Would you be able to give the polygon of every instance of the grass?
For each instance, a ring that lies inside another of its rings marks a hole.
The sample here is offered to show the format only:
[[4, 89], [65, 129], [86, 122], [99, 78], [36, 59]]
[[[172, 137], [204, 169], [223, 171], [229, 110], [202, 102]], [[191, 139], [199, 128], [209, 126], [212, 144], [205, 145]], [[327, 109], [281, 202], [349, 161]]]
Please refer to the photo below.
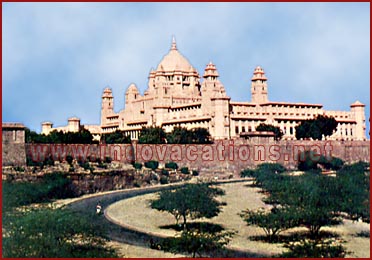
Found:
[[[226, 195], [221, 197], [221, 200], [227, 203], [219, 215], [211, 219], [198, 219], [197, 222], [210, 222], [214, 224], [219, 225], [226, 230], [233, 230], [238, 231], [228, 246], [231, 248], [247, 250], [253, 254], [262, 255], [274, 255], [283, 252], [283, 243], [288, 240], [296, 236], [294, 232], [303, 232], [307, 229], [301, 228], [297, 228], [281, 233], [283, 240], [276, 243], [270, 243], [260, 240], [256, 241], [248, 238], [264, 236], [263, 230], [257, 227], [247, 226], [238, 214], [244, 209], [254, 209], [262, 207], [269, 207], [262, 202], [264, 196], [258, 188], [250, 187], [246, 185], [249, 183], [232, 183], [219, 186], [226, 191]], [[176, 232], [171, 228], [164, 227], [170, 227], [176, 223], [174, 217], [170, 214], [153, 210], [149, 206], [149, 200], [155, 198], [156, 194], [149, 194], [120, 201], [109, 206], [107, 209], [108, 214], [118, 222], [122, 224], [128, 225], [140, 230], [160, 234], [167, 236], [174, 236]], [[345, 247], [352, 252], [348, 257], [362, 257], [369, 258], [370, 246], [369, 237], [354, 236], [358, 233], [369, 231], [369, 225], [365, 223], [355, 222], [345, 220], [343, 224], [330, 228], [324, 228], [323, 233], [332, 236], [339, 236], [346, 241]], [[135, 257], [147, 257], [140, 254]], [[163, 257], [169, 257], [168, 255]]]

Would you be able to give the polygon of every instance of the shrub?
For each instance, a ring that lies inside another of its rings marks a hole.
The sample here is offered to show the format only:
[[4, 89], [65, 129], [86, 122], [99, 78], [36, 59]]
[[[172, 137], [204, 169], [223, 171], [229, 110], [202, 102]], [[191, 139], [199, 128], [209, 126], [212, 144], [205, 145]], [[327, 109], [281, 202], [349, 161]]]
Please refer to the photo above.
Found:
[[285, 244], [284, 246], [290, 250], [278, 256], [280, 257], [293, 258], [344, 258], [348, 252], [346, 250], [342, 245], [331, 240], [311, 240], [309, 241], [303, 240], [299, 242]]
[[133, 166], [136, 170], [141, 170], [143, 166], [142, 163], [135, 162], [134, 161]]
[[241, 171], [240, 176], [243, 177], [255, 177], [255, 170], [249, 169], [243, 169], [245, 170]]
[[6, 212], [4, 217], [6, 221], [3, 224], [7, 234], [3, 239], [2, 244], [3, 248], [2, 255], [5, 258], [17, 258], [21, 259], [28, 258], [82, 258], [82, 259], [95, 257], [102, 258], [109, 258], [118, 257], [114, 250], [106, 245], [107, 240], [103, 238], [104, 234], [104, 229], [89, 217], [72, 210], [57, 208], [58, 209], [44, 208], [38, 208], [23, 213]]
[[91, 167], [89, 163], [90, 162], [85, 162], [81, 164], [81, 167], [85, 168], [83, 169], [86, 170], [91, 169]]
[[317, 166], [320, 159], [320, 157], [319, 156], [315, 156], [313, 151], [306, 151], [303, 153], [299, 154], [298, 161], [299, 159], [298, 165], [298, 169], [302, 171], [306, 171], [319, 168]]
[[281, 232], [289, 228], [294, 227], [297, 223], [293, 219], [290, 212], [285, 209], [279, 209], [275, 207], [270, 211], [266, 211], [262, 208], [255, 211], [247, 210], [243, 211], [240, 215], [248, 225], [254, 225], [262, 228], [269, 239], [270, 240]]
[[165, 168], [167, 168], [174, 169], [174, 170], [178, 169], [178, 167], [177, 163], [173, 162], [169, 162], [165, 164]]
[[72, 166], [69, 167], [69, 172], [74, 172], [75, 170], [76, 169]]
[[182, 167], [180, 170], [182, 174], [189, 174], [189, 170], [188, 167]]
[[112, 158], [107, 156], [106, 155], [104, 162], [109, 164], [110, 163], [112, 162]]
[[13, 170], [20, 172], [24, 172], [25, 170], [23, 167], [17, 166], [13, 168], [15, 169]]
[[161, 175], [168, 176], [169, 176], [169, 171], [168, 171], [164, 169], [162, 169], [161, 173], [163, 174]]
[[161, 175], [160, 182], [162, 184], [168, 184], [169, 183], [168, 178], [167, 176], [163, 175], [162, 177]]
[[55, 164], [52, 156], [50, 154], [49, 156], [45, 158], [44, 163], [44, 165], [54, 166], [54, 164]]
[[192, 173], [193, 176], [198, 176], [199, 174], [199, 172], [195, 170], [193, 170]]
[[152, 160], [152, 161], [145, 162], [145, 164], [144, 164], [146, 168], [151, 168], [149, 169], [156, 170], [158, 168], [159, 164], [159, 162], [157, 161]]
[[326, 169], [337, 170], [341, 169], [344, 164], [344, 161], [339, 158], [335, 157], [332, 157], [331, 160], [327, 160], [326, 157], [322, 156], [321, 157], [319, 161], [320, 166], [321, 165]]
[[66, 156], [66, 160], [70, 166], [71, 164], [72, 166], [73, 159], [74, 158], [70, 155], [68, 155]]

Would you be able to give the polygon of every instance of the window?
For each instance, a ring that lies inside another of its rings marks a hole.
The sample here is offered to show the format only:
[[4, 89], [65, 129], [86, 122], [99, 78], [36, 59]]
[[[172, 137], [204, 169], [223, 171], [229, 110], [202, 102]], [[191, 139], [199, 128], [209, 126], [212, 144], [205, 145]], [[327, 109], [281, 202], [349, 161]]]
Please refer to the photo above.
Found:
[[245, 127], [243, 125], [242, 130], [242, 132], [245, 132]]
[[235, 133], [238, 134], [239, 132], [239, 127], [237, 125], [235, 128]]

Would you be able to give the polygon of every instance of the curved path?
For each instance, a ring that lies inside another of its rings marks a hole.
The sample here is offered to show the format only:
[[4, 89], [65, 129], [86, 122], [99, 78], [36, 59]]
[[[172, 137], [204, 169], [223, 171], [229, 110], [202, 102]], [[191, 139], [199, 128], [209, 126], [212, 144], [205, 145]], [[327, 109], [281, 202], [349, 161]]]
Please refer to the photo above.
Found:
[[[186, 183], [177, 183], [173, 184], [140, 188], [116, 191], [96, 194], [71, 201], [68, 205], [69, 208], [76, 210], [84, 214], [95, 217], [95, 221], [107, 231], [107, 235], [110, 240], [118, 242], [142, 247], [149, 248], [149, 240], [160, 241], [164, 238], [155, 234], [151, 234], [126, 227], [120, 226], [108, 220], [104, 215], [98, 216], [94, 216], [97, 203], [100, 203], [103, 209], [106, 209], [109, 205], [121, 200], [130, 198], [141, 195], [157, 192], [166, 189], [170, 189], [175, 187], [184, 185]], [[256, 253], [245, 250], [233, 249], [227, 249], [227, 255], [231, 257], [269, 257], [269, 255], [259, 255]], [[215, 182], [219, 184], [246, 181], [249, 179], [239, 179], [235, 180], [221, 181]]]

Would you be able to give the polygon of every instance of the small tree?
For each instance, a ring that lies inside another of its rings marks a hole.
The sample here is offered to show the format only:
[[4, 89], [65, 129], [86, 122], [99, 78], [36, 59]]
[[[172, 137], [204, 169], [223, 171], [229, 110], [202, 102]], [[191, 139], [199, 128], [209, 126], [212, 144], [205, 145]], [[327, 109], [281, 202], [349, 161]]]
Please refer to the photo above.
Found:
[[282, 254], [277, 257], [284, 258], [344, 258], [348, 252], [342, 245], [333, 240], [321, 240], [318, 239], [314, 240], [301, 240], [300, 242], [290, 243], [285, 244], [284, 246], [290, 250]]
[[146, 168], [149, 168], [153, 170], [153, 171], [157, 169], [159, 165], [159, 162], [157, 161], [152, 160], [150, 161], [144, 163], [144, 164]]
[[138, 143], [143, 144], [161, 144], [165, 143], [166, 137], [166, 135], [164, 131], [161, 127], [143, 127], [139, 135], [138, 139]]
[[182, 174], [189, 174], [189, 170], [188, 167], [182, 167], [180, 170]]
[[291, 213], [286, 209], [273, 207], [269, 212], [261, 208], [255, 211], [247, 210], [243, 211], [240, 215], [248, 225], [254, 225], [262, 228], [270, 241], [281, 232], [285, 230], [293, 227], [297, 224], [295, 220], [291, 215]]
[[315, 140], [321, 140], [323, 135], [326, 137], [332, 135], [333, 133], [336, 129], [338, 124], [334, 117], [328, 117], [323, 115], [319, 115], [314, 119], [309, 119], [302, 122], [297, 126], [295, 127], [296, 133], [296, 139], [309, 138], [311, 138]]
[[134, 161], [133, 166], [136, 170], [141, 170], [143, 166], [142, 163], [135, 162]]
[[174, 190], [165, 190], [161, 191], [158, 198], [151, 201], [151, 208], [167, 212], [173, 215], [176, 220], [176, 224], [178, 224], [179, 219], [183, 218], [183, 228], [187, 229], [187, 218], [195, 219], [203, 217], [210, 218], [217, 216], [220, 211], [220, 209], [223, 204], [215, 199], [216, 196], [224, 194], [224, 191], [218, 188], [212, 187], [207, 184], [200, 183], [198, 184], [187, 184]]
[[174, 169], [174, 170], [178, 169], [178, 167], [177, 163], [173, 162], [169, 162], [165, 164], [165, 168]]
[[116, 130], [115, 132], [102, 135], [101, 140], [102, 143], [111, 144], [124, 144], [131, 143], [131, 139], [129, 135], [128, 136], [124, 134], [124, 131]]
[[166, 238], [162, 244], [161, 248], [167, 251], [174, 253], [183, 253], [185, 252], [189, 254], [194, 258], [195, 258], [197, 254], [200, 258], [204, 254], [213, 253], [224, 248], [229, 242], [234, 233], [234, 232], [223, 231], [210, 233], [206, 232], [202, 232], [199, 230], [184, 230], [180, 235], [173, 238]]
[[274, 133], [275, 135], [275, 140], [280, 140], [282, 138], [283, 134], [282, 130], [278, 127], [268, 124], [261, 123], [256, 129], [256, 131], [269, 131]]

